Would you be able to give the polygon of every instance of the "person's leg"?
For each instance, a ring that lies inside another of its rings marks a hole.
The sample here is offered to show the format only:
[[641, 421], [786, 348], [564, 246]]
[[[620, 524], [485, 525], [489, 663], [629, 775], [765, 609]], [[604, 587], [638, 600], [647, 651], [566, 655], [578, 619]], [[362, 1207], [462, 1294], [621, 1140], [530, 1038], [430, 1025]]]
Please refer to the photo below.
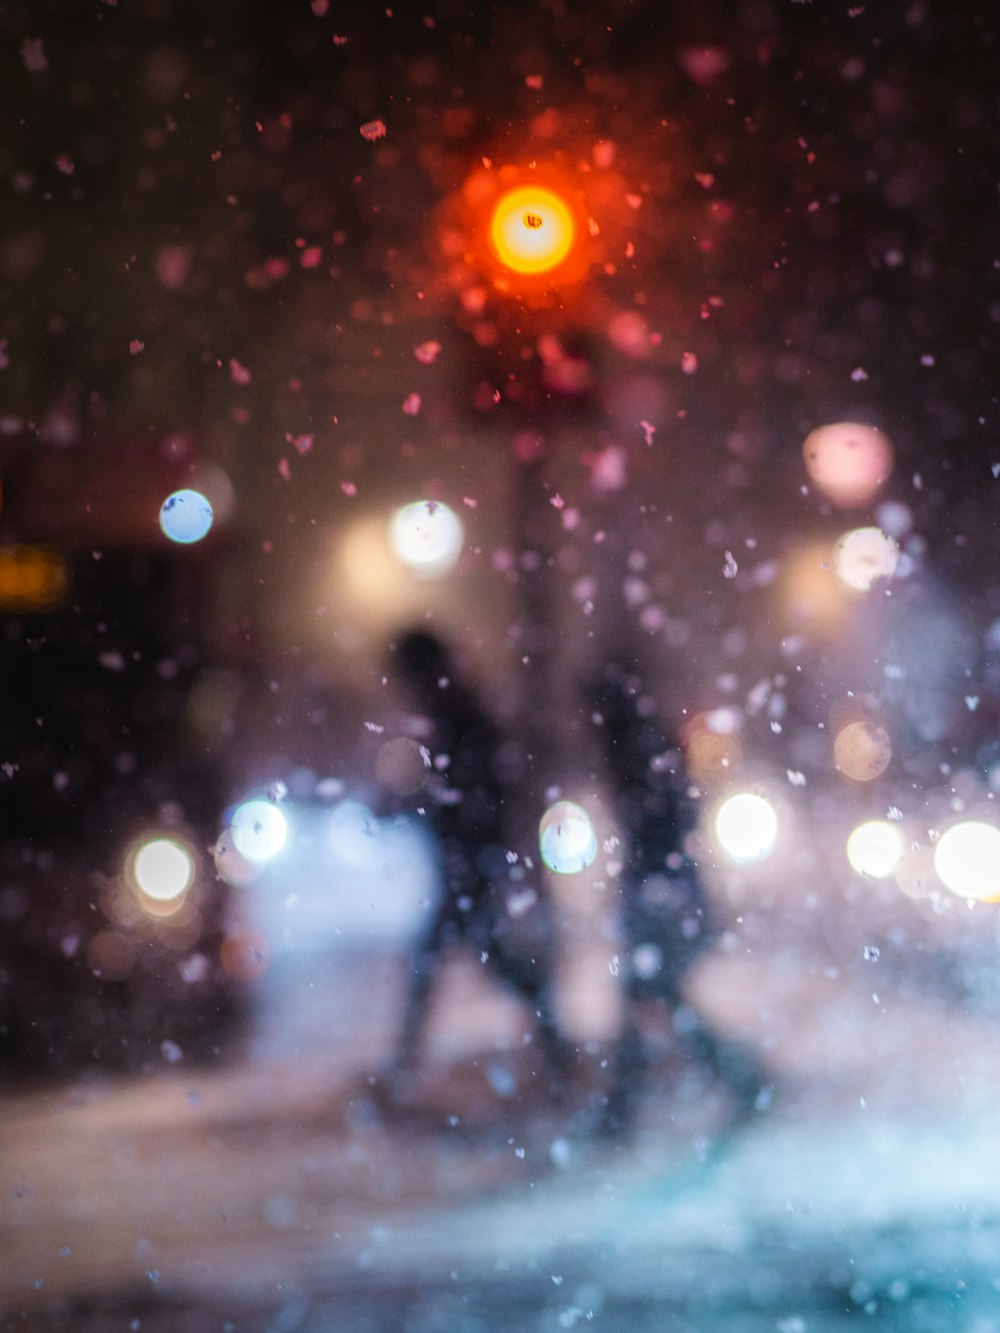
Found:
[[676, 992], [670, 999], [674, 1031], [692, 1057], [712, 1072], [729, 1091], [736, 1104], [737, 1113], [741, 1116], [765, 1109], [773, 1092], [773, 1082], [764, 1065], [745, 1041], [719, 1034], [712, 1026]]
[[[524, 929], [514, 929], [504, 915], [490, 923], [485, 949], [488, 963], [499, 978], [530, 1006], [534, 1015], [539, 1046], [551, 1073], [561, 1078], [569, 1074], [574, 1060], [575, 1050], [562, 1032], [556, 1016], [554, 950], [549, 923], [540, 919]], [[530, 911], [542, 912], [541, 904], [536, 904]]]
[[626, 999], [626, 1013], [624, 1027], [618, 1040], [611, 1066], [611, 1076], [606, 1097], [595, 1119], [593, 1132], [609, 1138], [625, 1138], [633, 1131], [646, 1079], [648, 1060], [641, 1027], [637, 1017], [635, 1003]]
[[391, 1068], [412, 1071], [417, 1065], [435, 984], [441, 971], [445, 954], [468, 936], [472, 917], [470, 891], [473, 883], [467, 859], [460, 843], [453, 835], [441, 835], [437, 849], [440, 895], [433, 915], [420, 934], [409, 961], [402, 1020], [395, 1044]]
[[405, 995], [402, 1021], [396, 1038], [391, 1068], [398, 1070], [412, 1070], [418, 1062], [420, 1047], [429, 1012], [433, 988], [442, 967], [444, 953], [450, 942], [452, 923], [447, 914], [439, 911], [419, 941], [411, 957]]

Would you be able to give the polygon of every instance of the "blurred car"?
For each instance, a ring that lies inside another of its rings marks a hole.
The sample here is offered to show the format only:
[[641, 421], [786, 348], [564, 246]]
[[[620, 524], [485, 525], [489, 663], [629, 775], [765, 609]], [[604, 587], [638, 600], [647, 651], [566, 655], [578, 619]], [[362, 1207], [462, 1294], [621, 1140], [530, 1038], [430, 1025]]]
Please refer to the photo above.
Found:
[[[77, 523], [56, 501], [45, 522], [31, 513], [39, 494], [58, 495], [58, 486], [34, 471], [30, 503], [7, 505], [0, 517], [0, 1002], [0, 1062], [9, 1070], [60, 1068], [85, 1063], [132, 1067], [216, 1052], [239, 1018], [238, 990], [221, 965], [227, 887], [216, 875], [211, 853], [224, 800], [221, 757], [192, 706], [212, 667], [206, 630], [208, 578], [201, 552], [173, 548], [158, 532], [155, 517], [170, 480], [153, 466], [139, 489], [118, 499], [127, 520]], [[115, 491], [107, 456], [92, 473]], [[67, 470], [59, 455], [49, 455], [48, 466], [57, 479]]]

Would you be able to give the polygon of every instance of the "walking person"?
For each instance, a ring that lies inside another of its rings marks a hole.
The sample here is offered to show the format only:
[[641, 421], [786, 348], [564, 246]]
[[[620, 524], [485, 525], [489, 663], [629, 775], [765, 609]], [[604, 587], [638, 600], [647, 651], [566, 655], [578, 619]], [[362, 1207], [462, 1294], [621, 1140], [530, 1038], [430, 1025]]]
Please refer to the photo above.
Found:
[[423, 630], [413, 630], [391, 645], [390, 671], [405, 689], [426, 727], [426, 750], [430, 760], [430, 780], [421, 794], [436, 839], [440, 871], [440, 898], [412, 953], [403, 1015], [390, 1072], [399, 1081], [416, 1069], [435, 985], [446, 957], [453, 950], [466, 948], [529, 1006], [535, 1019], [539, 1044], [552, 1073], [564, 1072], [568, 1049], [556, 1023], [553, 1006], [555, 943], [552, 909], [540, 876], [528, 881], [522, 859], [508, 856], [511, 846], [507, 814], [508, 785], [501, 770], [502, 735], [467, 682], [460, 680], [453, 657], [441, 639]]
[[668, 1024], [688, 1056], [712, 1072], [728, 1089], [737, 1117], [764, 1107], [771, 1092], [763, 1067], [743, 1044], [719, 1034], [691, 1004], [684, 986], [692, 965], [714, 942], [716, 932], [697, 866], [686, 845], [697, 821], [697, 807], [690, 793], [680, 748], [672, 747], [639, 678], [617, 667], [608, 667], [590, 691], [594, 721], [598, 725], [622, 840], [623, 867], [618, 881], [624, 958], [621, 973], [625, 1007], [624, 1024], [613, 1063], [609, 1091], [596, 1128], [599, 1134], [626, 1136], [634, 1127], [648, 1067], [644, 1029], [652, 1023]]

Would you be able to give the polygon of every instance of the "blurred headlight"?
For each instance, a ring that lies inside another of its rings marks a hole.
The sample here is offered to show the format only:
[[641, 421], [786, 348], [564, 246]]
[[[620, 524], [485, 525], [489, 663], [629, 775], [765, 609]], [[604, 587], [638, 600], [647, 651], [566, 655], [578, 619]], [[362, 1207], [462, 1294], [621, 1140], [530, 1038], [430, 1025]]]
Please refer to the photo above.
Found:
[[754, 793], [738, 793], [727, 798], [720, 806], [715, 817], [715, 834], [722, 849], [733, 862], [747, 863], [764, 859], [770, 855], [777, 837], [778, 827], [777, 815], [773, 805], [764, 797]]
[[140, 841], [131, 848], [126, 858], [125, 877], [143, 907], [153, 915], [171, 915], [180, 909], [195, 880], [196, 862], [190, 847], [181, 840], [171, 836], [154, 836]]

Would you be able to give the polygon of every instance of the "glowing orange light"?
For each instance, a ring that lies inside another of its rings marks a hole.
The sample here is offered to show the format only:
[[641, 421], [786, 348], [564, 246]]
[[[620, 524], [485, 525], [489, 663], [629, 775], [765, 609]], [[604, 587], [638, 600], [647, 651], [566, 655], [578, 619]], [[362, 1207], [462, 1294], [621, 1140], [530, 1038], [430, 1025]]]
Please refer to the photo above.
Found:
[[839, 731], [834, 741], [834, 760], [836, 768], [847, 777], [858, 782], [872, 781], [884, 772], [891, 761], [892, 749], [890, 738], [884, 727], [862, 720], [850, 722]]
[[0, 609], [11, 612], [44, 610], [58, 605], [64, 598], [68, 585], [68, 571], [63, 557], [55, 551], [43, 546], [14, 545], [0, 549]]
[[532, 275], [547, 273], [562, 264], [573, 250], [577, 234], [576, 220], [569, 204], [556, 192], [540, 185], [515, 186], [500, 196], [493, 208], [489, 229], [490, 246], [501, 264], [519, 274]]

